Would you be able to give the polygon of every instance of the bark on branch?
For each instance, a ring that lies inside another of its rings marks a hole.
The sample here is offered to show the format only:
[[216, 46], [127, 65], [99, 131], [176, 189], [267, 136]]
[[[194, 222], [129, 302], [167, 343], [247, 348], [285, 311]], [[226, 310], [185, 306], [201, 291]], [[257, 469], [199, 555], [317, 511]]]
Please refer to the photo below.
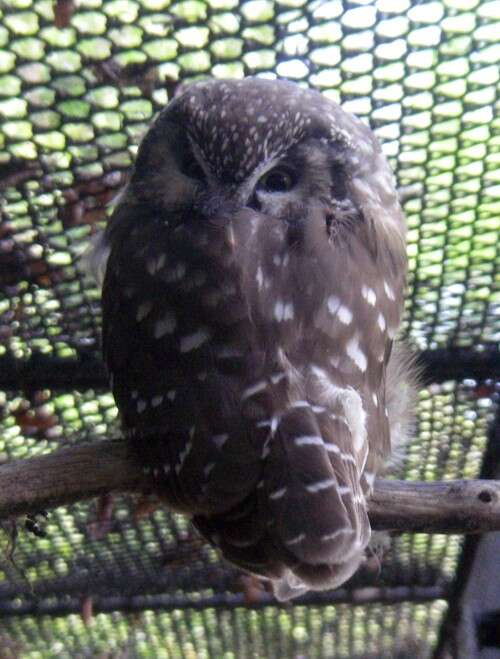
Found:
[[[112, 491], [147, 491], [150, 487], [131, 455], [129, 446], [125, 440], [109, 441], [102, 440], [74, 446], [42, 456], [8, 463], [0, 466], [0, 519], [88, 499]], [[369, 515], [373, 529], [415, 532], [446, 533], [477, 533], [500, 530], [500, 481], [479, 480], [465, 481], [445, 481], [429, 483], [410, 481], [376, 480], [374, 493], [369, 503]]]

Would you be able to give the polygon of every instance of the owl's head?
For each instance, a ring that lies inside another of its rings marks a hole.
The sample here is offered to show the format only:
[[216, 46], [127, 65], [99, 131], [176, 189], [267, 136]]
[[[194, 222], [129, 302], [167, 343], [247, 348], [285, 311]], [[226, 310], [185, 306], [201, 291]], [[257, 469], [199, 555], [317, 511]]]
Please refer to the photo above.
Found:
[[194, 211], [208, 217], [226, 212], [232, 215], [240, 209], [249, 208], [272, 217], [293, 221], [307, 216], [307, 210], [313, 205], [322, 209], [325, 231], [335, 236], [340, 222], [349, 225], [359, 217], [372, 218], [386, 226], [387, 230], [399, 233], [403, 230], [403, 222], [396, 196], [392, 174], [373, 134], [359, 119], [345, 112], [335, 103], [319, 93], [286, 81], [250, 78], [242, 80], [217, 80], [195, 83], [165, 107], [141, 143], [130, 188], [134, 198], [161, 211], [189, 214]]

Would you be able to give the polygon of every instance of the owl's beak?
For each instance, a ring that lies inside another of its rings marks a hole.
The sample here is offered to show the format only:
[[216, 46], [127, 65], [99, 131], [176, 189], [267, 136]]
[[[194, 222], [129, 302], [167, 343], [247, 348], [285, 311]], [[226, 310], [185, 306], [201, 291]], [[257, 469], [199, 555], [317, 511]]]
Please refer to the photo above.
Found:
[[196, 210], [202, 214], [206, 219], [211, 221], [215, 218], [231, 217], [243, 207], [237, 189], [233, 186], [229, 186], [223, 187], [221, 186], [216, 188], [204, 190], [198, 198], [195, 204]]

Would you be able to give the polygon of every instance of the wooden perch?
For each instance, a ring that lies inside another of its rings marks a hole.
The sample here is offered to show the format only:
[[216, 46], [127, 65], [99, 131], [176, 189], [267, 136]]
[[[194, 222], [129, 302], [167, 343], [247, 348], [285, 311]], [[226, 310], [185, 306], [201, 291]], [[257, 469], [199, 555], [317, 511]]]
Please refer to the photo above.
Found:
[[[4, 464], [0, 468], [0, 519], [76, 502], [112, 491], [147, 491], [151, 486], [133, 460], [128, 443], [124, 440], [98, 441], [73, 446], [46, 455]], [[373, 529], [403, 532], [458, 533], [477, 533], [500, 530], [500, 481], [480, 480], [430, 482], [377, 480], [372, 498], [369, 503], [369, 515]]]

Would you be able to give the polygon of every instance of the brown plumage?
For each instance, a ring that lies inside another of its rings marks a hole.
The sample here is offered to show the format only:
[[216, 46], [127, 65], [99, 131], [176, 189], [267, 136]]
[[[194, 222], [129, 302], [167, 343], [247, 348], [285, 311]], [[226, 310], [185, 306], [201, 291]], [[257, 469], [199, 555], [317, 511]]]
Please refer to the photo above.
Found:
[[390, 449], [386, 380], [392, 345], [401, 317], [406, 268], [404, 225], [390, 170], [372, 133], [362, 123], [319, 94], [286, 82], [249, 79], [242, 81], [216, 81], [193, 84], [160, 114], [142, 143], [131, 182], [118, 203], [96, 253], [96, 262], [108, 256], [103, 289], [103, 343], [123, 426], [154, 485], [172, 508], [188, 514], [202, 534], [236, 565], [273, 581], [276, 595], [284, 600], [309, 589], [338, 587], [358, 568], [371, 534], [365, 504], [376, 473]]

